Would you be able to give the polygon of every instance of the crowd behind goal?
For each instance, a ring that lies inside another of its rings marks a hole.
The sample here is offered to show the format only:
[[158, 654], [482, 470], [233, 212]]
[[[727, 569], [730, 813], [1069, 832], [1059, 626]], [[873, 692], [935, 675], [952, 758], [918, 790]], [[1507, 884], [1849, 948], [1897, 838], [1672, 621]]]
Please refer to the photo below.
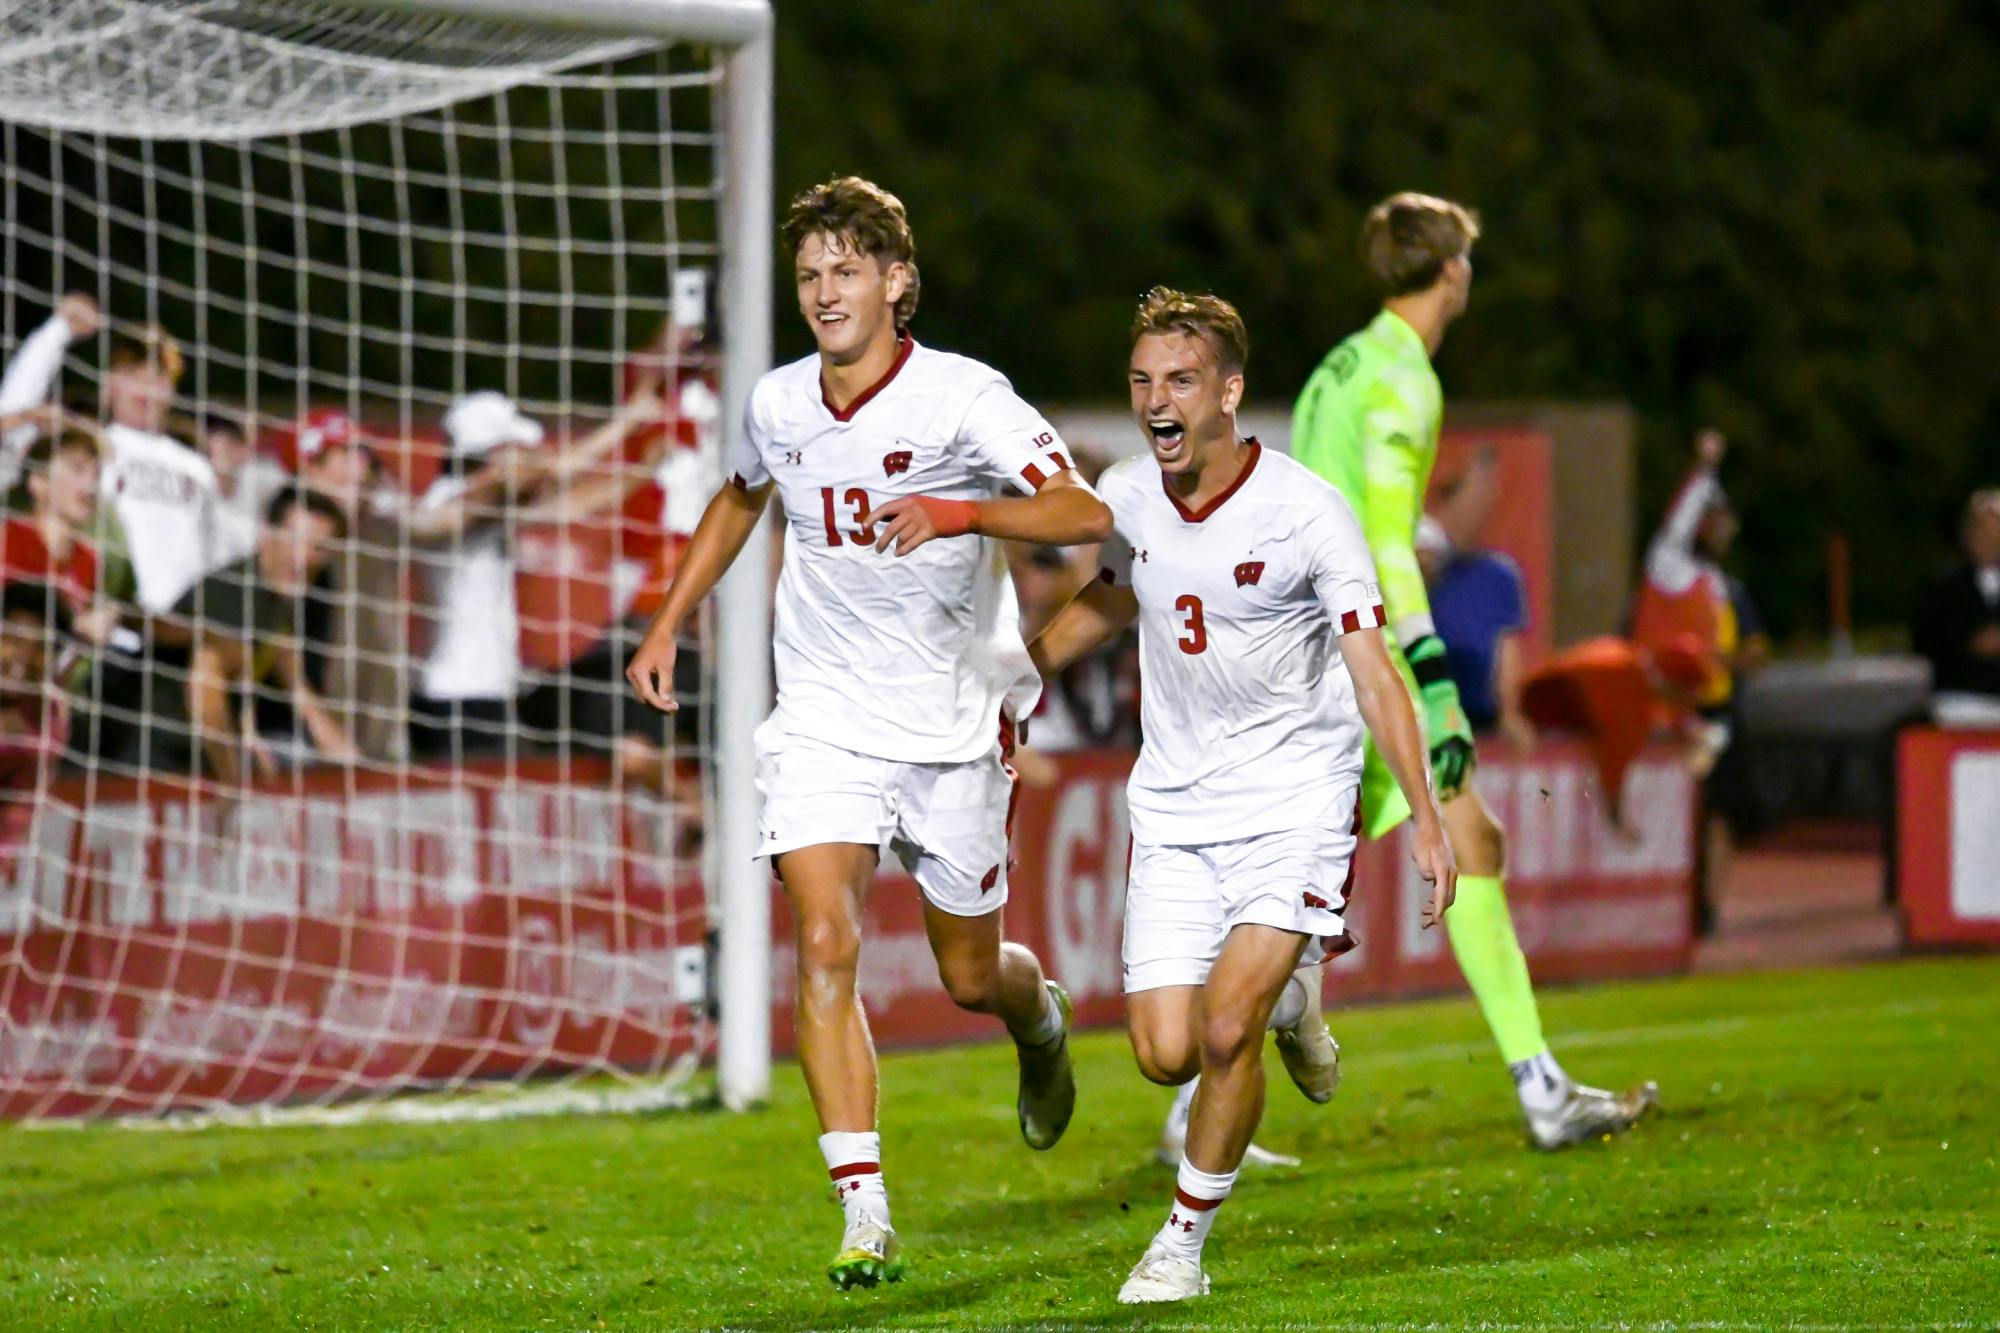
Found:
[[[620, 779], [666, 790], [676, 738], [667, 721], [627, 701], [620, 676], [628, 623], [644, 624], [715, 479], [718, 355], [699, 322], [669, 320], [625, 362], [622, 400], [558, 430], [495, 389], [461, 393], [437, 421], [408, 430], [327, 404], [286, 420], [246, 404], [192, 403], [182, 395], [188, 356], [170, 330], [122, 319], [73, 292], [15, 349], [0, 385], [0, 477], [7, 495], [4, 565], [10, 638], [24, 639], [5, 714], [9, 748], [36, 758], [8, 765], [10, 787], [34, 787], [58, 765], [104, 774], [241, 782], [319, 763], [378, 768], [558, 751], [607, 757]], [[684, 741], [700, 723], [693, 709], [676, 723]]]

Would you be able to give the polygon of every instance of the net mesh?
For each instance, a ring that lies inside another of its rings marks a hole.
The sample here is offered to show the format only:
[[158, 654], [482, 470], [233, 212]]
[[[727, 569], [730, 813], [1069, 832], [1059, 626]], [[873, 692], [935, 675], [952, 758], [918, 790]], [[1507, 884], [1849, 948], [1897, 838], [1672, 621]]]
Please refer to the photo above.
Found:
[[302, 3], [39, 0], [0, 16], [0, 347], [0, 467], [8, 484], [6, 681], [0, 688], [0, 1114], [16, 1118], [364, 1105], [398, 1091], [532, 1088], [546, 1098], [466, 1098], [467, 1114], [670, 1099], [711, 1047], [703, 835], [712, 675], [707, 626], [685, 637], [678, 669], [683, 712], [666, 720], [628, 700], [623, 664], [717, 475], [716, 337], [702, 281], [717, 265], [719, 59], [705, 48]]

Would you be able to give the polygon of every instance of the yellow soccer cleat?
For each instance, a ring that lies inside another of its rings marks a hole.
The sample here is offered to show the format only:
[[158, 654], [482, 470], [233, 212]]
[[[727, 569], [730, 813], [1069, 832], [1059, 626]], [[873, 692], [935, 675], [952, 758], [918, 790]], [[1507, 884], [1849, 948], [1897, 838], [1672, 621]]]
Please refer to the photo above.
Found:
[[898, 1282], [903, 1277], [904, 1265], [899, 1255], [896, 1235], [890, 1227], [871, 1218], [863, 1217], [848, 1224], [844, 1234], [841, 1249], [828, 1268], [828, 1277], [836, 1287], [845, 1290], [860, 1287], [872, 1288], [883, 1282]]

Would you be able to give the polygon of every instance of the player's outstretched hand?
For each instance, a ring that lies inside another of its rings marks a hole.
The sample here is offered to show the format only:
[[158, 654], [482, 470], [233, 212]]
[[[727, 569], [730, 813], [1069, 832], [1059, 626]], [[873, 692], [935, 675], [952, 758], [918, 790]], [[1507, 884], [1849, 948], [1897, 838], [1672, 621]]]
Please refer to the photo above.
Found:
[[1455, 901], [1457, 875], [1454, 858], [1439, 819], [1434, 817], [1417, 824], [1413, 831], [1412, 856], [1421, 877], [1431, 885], [1431, 893], [1422, 913], [1423, 928], [1428, 929], [1438, 924]]
[[627, 668], [626, 678], [640, 699], [654, 709], [667, 713], [677, 712], [679, 706], [673, 697], [673, 674], [677, 651], [676, 636], [656, 628], [646, 635]]
[[978, 514], [976, 502], [945, 499], [926, 495], [897, 497], [876, 508], [864, 520], [881, 528], [874, 549], [883, 553], [893, 545], [897, 556], [906, 555], [932, 539], [966, 535], [974, 530]]

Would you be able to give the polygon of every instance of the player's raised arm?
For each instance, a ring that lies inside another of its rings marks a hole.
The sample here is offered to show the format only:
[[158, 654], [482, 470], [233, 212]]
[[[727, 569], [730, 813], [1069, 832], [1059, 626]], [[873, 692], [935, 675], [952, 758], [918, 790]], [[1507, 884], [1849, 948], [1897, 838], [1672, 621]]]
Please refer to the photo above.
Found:
[[1413, 812], [1412, 857], [1424, 879], [1433, 887], [1423, 915], [1425, 928], [1437, 924], [1455, 899], [1457, 872], [1430, 780], [1424, 744], [1404, 683], [1392, 661], [1380, 628], [1366, 628], [1342, 633], [1338, 643], [1354, 685], [1359, 711]]
[[735, 482], [725, 484], [707, 506], [693, 534], [662, 603], [626, 671], [627, 680], [644, 703], [662, 711], [674, 712], [678, 706], [671, 693], [678, 631], [727, 571], [757, 528], [774, 486], [767, 478], [755, 486]]

